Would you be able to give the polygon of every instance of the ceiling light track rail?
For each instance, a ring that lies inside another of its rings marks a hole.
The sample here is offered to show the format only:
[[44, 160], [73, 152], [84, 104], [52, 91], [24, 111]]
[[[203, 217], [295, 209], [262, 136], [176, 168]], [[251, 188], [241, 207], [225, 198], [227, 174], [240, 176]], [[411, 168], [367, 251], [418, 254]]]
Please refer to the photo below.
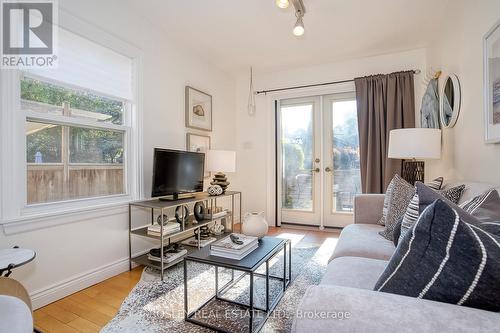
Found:
[[[321, 83], [305, 85], [297, 86], [293, 86], [289, 87], [272, 89], [266, 90], [256, 91], [255, 94], [257, 95], [270, 93], [275, 92], [285, 91], [297, 89], [308, 88], [323, 86], [333, 85], [347, 83], [355, 81], [353, 80], [355, 79], [351, 79], [347, 80], [344, 80], [336, 81]], [[413, 73], [417, 75], [421, 73], [421, 70], [417, 69], [418, 70], [413, 70]]]

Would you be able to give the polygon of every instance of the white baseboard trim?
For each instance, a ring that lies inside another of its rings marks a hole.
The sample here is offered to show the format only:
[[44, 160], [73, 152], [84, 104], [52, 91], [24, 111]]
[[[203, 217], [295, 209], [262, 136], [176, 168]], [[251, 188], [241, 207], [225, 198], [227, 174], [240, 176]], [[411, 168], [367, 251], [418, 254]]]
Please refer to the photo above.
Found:
[[129, 258], [124, 258], [107, 265], [102, 266], [97, 268], [74, 276], [68, 279], [64, 280], [42, 289], [35, 291], [30, 294], [32, 301], [33, 309], [37, 309], [65, 297], [107, 279], [126, 271], [129, 269]]

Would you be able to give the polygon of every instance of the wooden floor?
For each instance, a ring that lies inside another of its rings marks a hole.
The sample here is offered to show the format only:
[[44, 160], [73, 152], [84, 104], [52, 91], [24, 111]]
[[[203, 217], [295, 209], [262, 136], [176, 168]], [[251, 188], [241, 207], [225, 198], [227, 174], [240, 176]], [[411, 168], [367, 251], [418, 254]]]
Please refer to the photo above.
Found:
[[[139, 280], [141, 276], [143, 267], [138, 267], [129, 272], [125, 272], [39, 309], [34, 312], [35, 323], [35, 327], [45, 333], [74, 332], [98, 332], [109, 321], [115, 316], [123, 301]], [[309, 229], [302, 230], [287, 228], [276, 228], [272, 227], [269, 231], [269, 236], [274, 236], [285, 233], [298, 236], [302, 236], [300, 242], [320, 244], [327, 238], [338, 238], [339, 232], [314, 231]]]

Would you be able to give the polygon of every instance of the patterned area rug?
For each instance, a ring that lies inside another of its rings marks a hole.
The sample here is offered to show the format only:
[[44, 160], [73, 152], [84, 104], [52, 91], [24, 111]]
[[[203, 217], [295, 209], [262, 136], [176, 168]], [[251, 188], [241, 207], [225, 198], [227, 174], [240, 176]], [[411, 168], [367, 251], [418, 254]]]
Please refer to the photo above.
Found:
[[[143, 272], [141, 279], [124, 301], [116, 317], [105, 326], [101, 332], [109, 333], [122, 332], [213, 332], [210, 330], [184, 321], [184, 302], [183, 265], [179, 264], [168, 269], [162, 284], [157, 271], [146, 268]], [[321, 246], [292, 240], [292, 281], [281, 300], [262, 328], [261, 332], [290, 332], [296, 309], [304, 293], [308, 286], [318, 284], [323, 276], [329, 258], [335, 246], [335, 239], [327, 239]], [[207, 310], [199, 313], [205, 322], [212, 322], [236, 332], [246, 332], [248, 328], [248, 314], [236, 305], [219, 301], [214, 301], [208, 305]], [[190, 262], [188, 286], [190, 311], [215, 294], [215, 269], [209, 266]], [[248, 303], [249, 276], [245, 276], [223, 296], [230, 299]], [[256, 278], [254, 285], [256, 306], [263, 306], [265, 299], [265, 279]], [[278, 255], [270, 264], [270, 274], [283, 275], [283, 255]], [[271, 300], [279, 294], [282, 283], [277, 280], [271, 280], [270, 285]], [[230, 280], [230, 271], [219, 269], [219, 286]], [[259, 315], [253, 323], [258, 324]], [[262, 267], [258, 272], [265, 272]]]

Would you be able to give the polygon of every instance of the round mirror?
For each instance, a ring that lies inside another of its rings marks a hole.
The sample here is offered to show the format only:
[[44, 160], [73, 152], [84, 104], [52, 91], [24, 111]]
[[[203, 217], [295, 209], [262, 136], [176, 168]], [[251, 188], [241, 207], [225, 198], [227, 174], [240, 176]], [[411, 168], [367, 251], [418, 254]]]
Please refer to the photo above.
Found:
[[443, 128], [451, 128], [455, 125], [459, 115], [461, 103], [461, 92], [460, 85], [458, 77], [454, 74], [449, 74], [445, 79], [443, 87], [441, 93], [440, 113], [440, 117], [441, 123]]

